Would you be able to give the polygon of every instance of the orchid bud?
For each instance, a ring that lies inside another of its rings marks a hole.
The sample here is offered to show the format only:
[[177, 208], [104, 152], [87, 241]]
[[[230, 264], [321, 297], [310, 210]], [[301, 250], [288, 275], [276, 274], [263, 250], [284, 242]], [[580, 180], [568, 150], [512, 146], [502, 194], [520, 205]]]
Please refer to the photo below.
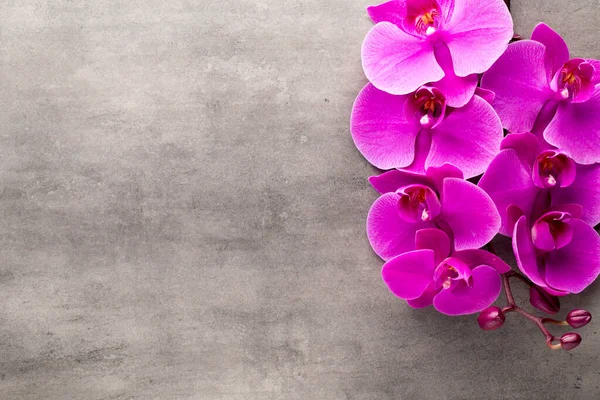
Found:
[[570, 311], [566, 319], [567, 323], [573, 328], [577, 329], [582, 327], [588, 324], [592, 320], [592, 316], [590, 312], [582, 309], [575, 309]]
[[573, 349], [577, 347], [581, 342], [581, 337], [579, 334], [572, 332], [568, 332], [570, 333], [566, 333], [560, 338], [560, 342], [563, 349], [568, 351]]
[[541, 289], [536, 286], [531, 286], [530, 291], [530, 301], [531, 305], [549, 314], [556, 314], [560, 309], [560, 301], [557, 297], [550, 294]]
[[479, 325], [481, 329], [487, 331], [494, 330], [499, 328], [503, 325], [505, 321], [505, 317], [504, 312], [500, 308], [495, 306], [491, 306], [480, 313], [477, 319]]

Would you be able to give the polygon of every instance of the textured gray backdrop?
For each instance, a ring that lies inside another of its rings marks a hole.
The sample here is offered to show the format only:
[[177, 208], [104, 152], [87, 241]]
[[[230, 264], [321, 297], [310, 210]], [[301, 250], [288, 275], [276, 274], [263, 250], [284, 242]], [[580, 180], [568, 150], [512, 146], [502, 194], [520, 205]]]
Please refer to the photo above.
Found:
[[[230, 400], [293, 399], [323, 400], [451, 399], [597, 399], [600, 395], [599, 322], [583, 329], [585, 342], [573, 353], [548, 351], [535, 327], [512, 316], [501, 331], [486, 334], [477, 328], [474, 317], [446, 318], [430, 310], [415, 312], [388, 293], [379, 276], [381, 261], [371, 252], [364, 231], [365, 214], [376, 195], [365, 179], [375, 172], [354, 148], [347, 128], [353, 98], [365, 83], [360, 64], [360, 43], [371, 25], [364, 10], [366, 0], [2, 0], [0, 6], [0, 399], [207, 399]], [[599, 0], [513, 0], [516, 30], [526, 36], [540, 19], [548, 22], [564, 34], [575, 54], [599, 58]], [[563, 307], [581, 305], [600, 316], [599, 283]]]

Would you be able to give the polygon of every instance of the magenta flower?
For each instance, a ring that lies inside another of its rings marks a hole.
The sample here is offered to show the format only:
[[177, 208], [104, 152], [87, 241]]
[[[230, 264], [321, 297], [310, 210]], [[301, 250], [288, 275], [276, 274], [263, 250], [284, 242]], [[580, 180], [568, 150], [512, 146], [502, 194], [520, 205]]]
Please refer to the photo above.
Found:
[[596, 279], [600, 273], [600, 237], [593, 228], [580, 219], [582, 210], [580, 206], [571, 205], [550, 208], [532, 222], [527, 216], [522, 216], [517, 222], [514, 228], [513, 241], [513, 248], [519, 269], [535, 284], [554, 295], [564, 295], [570, 293], [580, 293]]
[[482, 78], [482, 87], [495, 91], [496, 97], [493, 104], [501, 119], [504, 127], [512, 132], [532, 132], [543, 135], [546, 141], [562, 150], [570, 157], [580, 164], [591, 164], [600, 161], [600, 147], [598, 141], [600, 130], [600, 89], [597, 85], [600, 81], [600, 65], [598, 61], [579, 58], [569, 59], [569, 51], [563, 39], [545, 24], [541, 23], [533, 31], [531, 40], [524, 40], [510, 44], [507, 50]]
[[[385, 261], [381, 276], [391, 292], [414, 308], [433, 306], [440, 312], [449, 315], [479, 314], [477, 321], [482, 330], [495, 330], [504, 325], [507, 316], [517, 314], [538, 326], [548, 348], [571, 350], [579, 345], [582, 338], [573, 331], [557, 337], [546, 328], [548, 324], [578, 328], [590, 323], [591, 313], [581, 309], [572, 310], [563, 321], [533, 314], [518, 305], [511, 289], [511, 281], [518, 279], [528, 285], [531, 305], [548, 314], [558, 314], [561, 296], [581, 292], [600, 276], [600, 238], [593, 226], [600, 223], [600, 84], [600, 61], [571, 57], [563, 39], [543, 23], [536, 27], [530, 40], [508, 44], [514, 34], [507, 0], [392, 0], [366, 9], [375, 24], [362, 43], [362, 65], [369, 82], [361, 91], [353, 106], [350, 127], [355, 146], [372, 165], [387, 172], [370, 178], [370, 183], [381, 194], [371, 207], [367, 219], [367, 235], [372, 248]], [[498, 232], [510, 236], [519, 271], [514, 271], [496, 255], [492, 240]], [[505, 290], [505, 306], [492, 306], [503, 286]], [[466, 181], [483, 173], [478, 185]], [[505, 139], [503, 127], [511, 132]], [[479, 249], [486, 244], [490, 252]]]
[[383, 195], [373, 203], [367, 219], [367, 234], [374, 251], [385, 260], [415, 249], [415, 235], [420, 229], [437, 228], [442, 230], [453, 239], [454, 248], [460, 250], [478, 248], [489, 242], [498, 231], [501, 222], [500, 217], [493, 202], [485, 192], [475, 185], [462, 179], [462, 173], [453, 166], [447, 164], [440, 168], [429, 168], [425, 176], [405, 171], [393, 170], [369, 179], [372, 186]]
[[582, 220], [592, 226], [600, 223], [600, 188], [596, 182], [600, 182], [600, 164], [588, 165], [577, 164], [561, 150], [556, 149], [544, 142], [539, 140], [531, 133], [509, 134], [502, 143], [502, 151], [496, 156], [479, 182], [479, 186], [488, 193], [496, 205], [502, 220], [500, 233], [507, 236], [512, 236], [514, 224], [524, 214], [531, 220], [535, 219], [548, 207], [566, 204], [580, 204], [583, 208]]
[[460, 315], [476, 313], [487, 308], [497, 299], [502, 286], [500, 274], [508, 272], [510, 268], [496, 256], [482, 250], [469, 250], [451, 253], [451, 240], [443, 231], [436, 229], [425, 229], [417, 232], [415, 239], [416, 250], [398, 256], [385, 263], [382, 270], [382, 278], [392, 293], [404, 300], [413, 308], [422, 308], [433, 304], [439, 312], [449, 315]]
[[446, 95], [449, 105], [459, 107], [468, 102], [477, 84], [477, 74], [487, 70], [505, 50], [513, 34], [513, 25], [509, 11], [502, 0], [489, 0], [485, 2], [478, 0], [392, 0], [378, 6], [368, 7], [368, 13], [376, 24], [366, 36], [362, 49], [363, 68], [368, 79], [378, 88], [391, 94], [408, 94], [427, 83], [438, 82]]
[[419, 88], [414, 94], [399, 96], [390, 94], [380, 90], [369, 83], [357, 97], [353, 108], [351, 120], [351, 130], [354, 141], [359, 150], [370, 163], [380, 169], [407, 168], [416, 172], [422, 172], [431, 167], [439, 167], [446, 163], [450, 163], [461, 169], [467, 178], [481, 174], [497, 153], [503, 136], [501, 122], [490, 104], [475, 94], [464, 107], [454, 109], [449, 107], [441, 90], [435, 87], [425, 86]]

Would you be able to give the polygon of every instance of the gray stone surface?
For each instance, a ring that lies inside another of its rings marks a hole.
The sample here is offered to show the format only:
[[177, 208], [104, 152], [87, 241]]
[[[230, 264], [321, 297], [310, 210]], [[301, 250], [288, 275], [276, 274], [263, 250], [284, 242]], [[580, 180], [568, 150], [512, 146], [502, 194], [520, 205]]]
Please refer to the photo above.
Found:
[[[363, 9], [370, 1], [274, 0], [3, 0], [0, 5], [0, 399], [190, 399], [249, 400], [268, 399], [596, 399], [600, 397], [598, 324], [584, 328], [585, 342], [573, 353], [547, 351], [535, 327], [512, 317], [501, 332], [481, 333], [473, 317], [446, 318], [430, 310], [415, 312], [388, 293], [379, 276], [381, 261], [371, 252], [364, 231], [366, 212], [376, 196], [365, 179], [375, 172], [354, 148], [347, 127], [352, 100], [365, 82], [360, 65], [360, 43], [371, 25]], [[513, 0], [517, 31], [527, 35], [538, 20], [548, 21], [566, 36], [575, 54], [600, 57], [598, 43], [599, 1]], [[600, 315], [600, 299], [597, 284], [579, 298], [566, 300], [565, 310], [579, 304]]]

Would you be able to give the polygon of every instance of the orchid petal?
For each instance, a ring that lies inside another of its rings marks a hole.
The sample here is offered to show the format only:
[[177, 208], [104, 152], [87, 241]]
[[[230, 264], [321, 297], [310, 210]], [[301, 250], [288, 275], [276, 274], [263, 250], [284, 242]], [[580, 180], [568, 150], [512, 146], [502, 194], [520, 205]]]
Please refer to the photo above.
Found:
[[456, 167], [450, 164], [446, 163], [439, 167], [432, 167], [428, 168], [426, 172], [426, 176], [431, 180], [436, 190], [440, 193], [442, 192], [443, 184], [444, 179], [449, 178], [453, 178], [464, 179], [462, 171]]
[[511, 267], [498, 256], [487, 251], [478, 249], [469, 249], [471, 250], [466, 250], [454, 252], [453, 256], [465, 262], [469, 267], [473, 268], [479, 265], [486, 265], [490, 266], [498, 271], [498, 273], [503, 274], [511, 271]]
[[477, 87], [475, 91], [475, 95], [479, 96], [491, 105], [492, 105], [495, 99], [495, 94], [493, 91], [479, 87]]
[[390, 22], [400, 27], [402, 26], [402, 22], [406, 14], [406, 8], [405, 3], [397, 0], [392, 0], [381, 4], [367, 7], [367, 12], [369, 16], [374, 23], [385, 22]]
[[539, 286], [543, 287], [547, 286], [544, 276], [543, 266], [540, 263], [537, 256], [537, 252], [531, 237], [531, 232], [527, 223], [527, 217], [524, 216], [519, 219], [515, 225], [512, 240], [513, 249], [518, 266], [522, 273], [526, 275], [532, 282]]
[[418, 230], [433, 227], [431, 222], [408, 223], [398, 215], [398, 206], [399, 196], [394, 193], [388, 193], [383, 195], [375, 201], [369, 212], [367, 219], [367, 235], [374, 251], [384, 260], [388, 260], [395, 256], [415, 249], [415, 235]]
[[423, 229], [416, 232], [415, 243], [415, 247], [417, 250], [426, 249], [430, 249], [434, 251], [435, 255], [435, 265], [439, 264], [450, 255], [451, 247], [450, 239], [444, 231], [437, 229]]
[[440, 166], [445, 163], [449, 163], [459, 168], [466, 178], [471, 178], [484, 172], [487, 166], [492, 160], [499, 150], [503, 135], [501, 124], [499, 119], [491, 106], [481, 98], [474, 96], [466, 106], [452, 111], [432, 132], [432, 143], [425, 165], [426, 169], [435, 166]]
[[557, 190], [553, 190], [551, 197], [553, 205], [576, 203], [583, 207], [583, 212], [581, 219], [590, 225], [594, 226], [600, 223], [600, 164], [595, 164], [591, 165], [576, 165], [576, 178], [570, 186]]
[[546, 263], [546, 280], [550, 286], [556, 289], [573, 293], [579, 293], [591, 284], [597, 278], [600, 273], [600, 238], [595, 230], [584, 222], [577, 219], [570, 219], [569, 224], [573, 231], [573, 235], [569, 245], [547, 254], [545, 259]]
[[409, 94], [426, 83], [438, 81], [444, 77], [444, 72], [435, 59], [432, 43], [409, 34], [390, 22], [380, 22], [369, 31], [363, 43], [362, 50], [362, 61], [365, 74], [375, 87], [392, 94]]
[[556, 72], [558, 72], [569, 59], [569, 50], [565, 41], [561, 36], [547, 25], [543, 23], [539, 23], [534, 29], [531, 35], [531, 40], [542, 43], [546, 47], [545, 60], [547, 67], [548, 75], [548, 79], [551, 80]]
[[547, 101], [554, 96], [554, 92], [550, 89], [544, 62], [545, 48], [541, 43], [529, 40], [523, 40], [509, 45], [507, 50], [489, 70], [482, 77], [481, 87], [494, 91], [496, 95], [493, 105], [502, 121], [503, 127], [512, 132], [529, 132], [533, 127], [539, 112]]
[[419, 298], [424, 292], [432, 281], [433, 274], [436, 266], [434, 263], [434, 254], [433, 250], [416, 250], [398, 256], [385, 263], [382, 269], [382, 277], [391, 292], [395, 295], [405, 300], [411, 300]]
[[600, 162], [600, 146], [597, 145], [600, 141], [600, 111], [600, 88], [597, 88], [593, 96], [587, 101], [583, 103], [572, 103], [564, 102], [560, 104], [554, 118], [550, 123], [544, 132], [544, 138], [551, 144], [561, 149], [575, 161], [580, 164], [591, 164]]
[[378, 168], [385, 169], [408, 166], [414, 160], [415, 143], [418, 132], [421, 128], [417, 121], [411, 116], [406, 116], [404, 112], [404, 106], [407, 96], [394, 96], [377, 89], [372, 84], [368, 84], [359, 94], [354, 104], [351, 120], [351, 130], [354, 141], [358, 149], [369, 162]]
[[517, 153], [523, 165], [527, 170], [531, 169], [539, 152], [540, 152], [541, 148], [538, 137], [531, 133], [528, 132], [524, 133], [510, 133], [504, 138], [501, 144], [501, 150], [510, 149], [514, 149]]
[[435, 288], [434, 282], [431, 282], [425, 290], [421, 295], [421, 296], [415, 299], [411, 300], [407, 300], [408, 305], [413, 308], [418, 309], [424, 308], [433, 305], [433, 300], [435, 296], [440, 290]]
[[448, 39], [447, 44], [451, 53], [456, 74], [463, 77], [474, 73], [484, 73], [502, 55], [513, 35], [513, 24], [511, 16], [503, 0], [492, 0], [484, 2], [477, 0], [455, 0], [452, 14], [446, 23]]
[[434, 297], [434, 307], [441, 313], [452, 316], [472, 314], [483, 310], [491, 305], [498, 297], [501, 291], [502, 283], [499, 273], [493, 268], [489, 266], [483, 265], [475, 268], [472, 272], [470, 280], [470, 285], [463, 281], [456, 281], [450, 288], [443, 290]]
[[478, 78], [477, 74], [472, 74], [465, 77], [460, 77], [456, 75], [453, 68], [452, 59], [448, 47], [442, 43], [435, 47], [435, 53], [436, 59], [444, 71], [445, 75], [442, 79], [432, 84], [434, 86], [441, 90], [445, 97], [448, 106], [458, 108], [464, 106], [470, 101], [474, 94], [478, 83]]
[[508, 217], [508, 207], [511, 205], [517, 206], [524, 214], [530, 216], [533, 208], [536, 195], [539, 190], [534, 184], [531, 178], [531, 171], [526, 169], [522, 163], [515, 149], [508, 149], [500, 152], [491, 163], [478, 184], [491, 198], [494, 202], [497, 208], [501, 218], [501, 225], [499, 232], [503, 235], [508, 236], [512, 235], [512, 227]]
[[382, 194], [396, 191], [402, 187], [417, 184], [426, 185], [430, 185], [430, 180], [424, 175], [401, 170], [389, 170], [377, 176], [373, 176], [369, 178], [369, 181], [375, 190]]
[[472, 249], [481, 247], [493, 239], [500, 227], [501, 220], [495, 205], [490, 197], [479, 187], [467, 181], [454, 178], [446, 178], [444, 182], [442, 196], [442, 211], [440, 217], [451, 228], [454, 235], [455, 246], [456, 250]]

